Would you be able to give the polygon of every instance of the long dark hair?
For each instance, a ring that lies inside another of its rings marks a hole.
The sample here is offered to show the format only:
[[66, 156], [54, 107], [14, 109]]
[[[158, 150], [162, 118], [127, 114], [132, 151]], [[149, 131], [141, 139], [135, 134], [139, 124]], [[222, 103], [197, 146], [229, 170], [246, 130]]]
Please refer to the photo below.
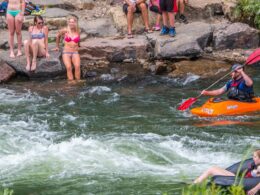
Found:
[[35, 26], [38, 20], [44, 21], [42, 16], [40, 15], [35, 15], [34, 20], [34, 24]]

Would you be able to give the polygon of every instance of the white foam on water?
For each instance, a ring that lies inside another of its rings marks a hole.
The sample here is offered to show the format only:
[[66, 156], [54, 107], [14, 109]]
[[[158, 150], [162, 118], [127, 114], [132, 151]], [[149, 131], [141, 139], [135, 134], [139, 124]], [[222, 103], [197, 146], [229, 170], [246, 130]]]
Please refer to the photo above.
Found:
[[108, 104], [116, 102], [120, 100], [120, 95], [117, 93], [112, 93], [112, 94], [108, 99], [104, 100], [104, 103]]
[[105, 81], [109, 81], [115, 79], [111, 74], [102, 74], [100, 77], [101, 79]]
[[96, 87], [91, 87], [86, 90], [87, 91], [81, 92], [81, 95], [89, 94], [92, 95], [94, 94], [99, 95], [113, 91], [111, 89], [111, 88], [104, 86], [94, 86]]
[[187, 73], [187, 76], [183, 83], [184, 86], [194, 81], [199, 79], [201, 77], [199, 76], [191, 73]]

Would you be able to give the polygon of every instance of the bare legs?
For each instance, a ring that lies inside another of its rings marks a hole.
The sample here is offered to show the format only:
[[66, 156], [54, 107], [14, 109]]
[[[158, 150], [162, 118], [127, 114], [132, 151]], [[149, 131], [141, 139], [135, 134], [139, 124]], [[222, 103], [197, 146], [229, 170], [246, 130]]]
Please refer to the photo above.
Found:
[[148, 11], [147, 7], [145, 3], [140, 3], [138, 6], [141, 11], [142, 15], [142, 16], [144, 23], [146, 29], [149, 30], [149, 22], [148, 15]]
[[[25, 53], [27, 62], [26, 69], [28, 71], [35, 71], [37, 63], [36, 64], [37, 57], [41, 57], [45, 55], [46, 55], [46, 51], [44, 47], [44, 43], [39, 39], [35, 39], [31, 41], [26, 40], [24, 41]], [[32, 55], [32, 65], [30, 59], [31, 53]]]
[[72, 68], [72, 64], [74, 65], [75, 73], [74, 72], [75, 78], [76, 80], [80, 80], [80, 73], [81, 75], [80, 66], [80, 58], [79, 54], [64, 54], [62, 55], [63, 61], [64, 62], [67, 72], [67, 79], [71, 81], [71, 80], [75, 80], [74, 79]]
[[21, 32], [23, 19], [22, 18], [19, 13], [16, 17], [14, 17], [8, 13], [7, 16], [6, 14], [7, 22], [9, 33], [9, 38], [10, 52], [10, 56], [11, 58], [15, 58], [14, 51], [14, 34], [16, 33], [17, 36], [18, 50], [17, 56], [21, 56], [22, 54], [21, 50], [22, 46], [22, 36]]
[[[136, 11], [136, 8], [132, 6], [128, 6], [127, 15], [127, 30], [129, 35], [132, 34], [132, 28], [134, 16], [134, 12]], [[144, 22], [145, 28], [147, 30], [149, 30], [149, 26], [148, 11], [147, 7], [145, 3], [141, 3], [137, 5], [140, 10], [142, 14], [142, 18]]]
[[200, 183], [207, 179], [208, 177], [217, 175], [226, 176], [235, 176], [235, 174], [231, 172], [226, 170], [219, 167], [213, 166], [215, 167], [212, 167], [206, 171], [200, 176], [196, 179], [195, 179], [194, 183]]
[[175, 13], [173, 12], [162, 12], [163, 20], [163, 25], [165, 26], [169, 26], [167, 25], [168, 23], [168, 19], [169, 17], [169, 21], [170, 27], [174, 27], [175, 25]]

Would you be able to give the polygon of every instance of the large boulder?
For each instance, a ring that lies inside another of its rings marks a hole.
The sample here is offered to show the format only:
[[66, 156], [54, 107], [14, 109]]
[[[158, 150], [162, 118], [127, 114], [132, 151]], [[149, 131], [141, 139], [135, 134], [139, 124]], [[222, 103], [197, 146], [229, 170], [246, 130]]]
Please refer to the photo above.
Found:
[[[35, 71], [33, 72], [29, 72], [25, 69], [26, 65], [26, 59], [25, 55], [12, 59], [9, 56], [9, 51], [4, 51], [0, 53], [0, 59], [2, 60], [12, 67], [18, 74], [27, 76], [31, 78], [54, 78], [58, 76], [62, 76], [66, 75], [66, 71], [64, 65], [61, 63], [60, 58], [60, 52], [49, 52], [50, 54], [50, 59], [42, 58], [37, 58], [37, 67]], [[52, 48], [55, 46], [51, 46]]]
[[[63, 1], [61, 0], [33, 0], [33, 3], [36, 5], [47, 7], [51, 7], [54, 8], [52, 7], [66, 8]], [[47, 8], [47, 12], [48, 10], [50, 8]]]
[[259, 45], [259, 31], [255, 29], [250, 27], [249, 25], [242, 23], [234, 23], [230, 24], [216, 25], [213, 35], [213, 48], [216, 50], [230, 49], [241, 48], [257, 48]]
[[14, 69], [4, 62], [5, 61], [0, 60], [0, 83], [8, 81], [14, 76], [16, 75], [16, 73]]
[[71, 8], [71, 6], [78, 10], [84, 10], [82, 9], [92, 10], [94, 8], [95, 4], [94, 0], [72, 0], [74, 1], [68, 0], [63, 0], [64, 4], [70, 6]]
[[122, 37], [99, 38], [94, 39], [90, 39], [86, 41], [81, 43], [80, 51], [82, 60], [105, 60], [111, 62], [121, 62], [125, 60], [127, 60], [146, 59], [150, 57], [147, 51], [149, 47], [149, 43], [146, 38], [145, 36], [136, 36], [135, 39], [129, 39]]
[[182, 25], [176, 29], [177, 33], [176, 37], [172, 38], [168, 36], [160, 36], [155, 33], [147, 36], [151, 41], [151, 42], [155, 44], [155, 57], [158, 59], [182, 58], [185, 57], [195, 57], [200, 55], [211, 39], [213, 30], [210, 24], [199, 22], [193, 22], [195, 23], [190, 23], [186, 25]]
[[79, 24], [81, 28], [82, 28], [84, 32], [86, 32], [88, 36], [106, 37], [107, 36], [114, 36], [117, 34], [117, 30], [114, 26], [113, 22], [111, 18], [100, 18], [98, 19], [97, 19], [89, 21], [84, 20], [80, 20]]

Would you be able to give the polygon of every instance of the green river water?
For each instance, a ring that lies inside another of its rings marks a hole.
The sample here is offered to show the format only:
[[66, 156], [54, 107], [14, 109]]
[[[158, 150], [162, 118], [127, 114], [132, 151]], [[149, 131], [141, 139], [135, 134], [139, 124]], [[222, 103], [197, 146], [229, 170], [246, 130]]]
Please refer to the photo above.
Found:
[[[15, 81], [0, 87], [0, 189], [9, 188], [14, 190], [14, 194], [25, 195], [45, 195], [120, 194], [178, 194], [185, 183], [189, 183], [204, 170], [213, 165], [225, 167], [240, 160], [251, 146], [260, 148], [260, 117], [259, 113], [243, 116], [211, 118], [201, 118], [193, 116], [188, 112], [180, 112], [176, 110], [177, 105], [186, 98], [196, 96], [200, 91], [215, 80], [194, 81], [192, 76], [183, 80], [179, 80], [162, 77], [148, 76], [136, 83], [109, 83], [103, 82], [92, 84], [83, 83], [77, 84], [69, 84], [65, 81]], [[254, 77], [256, 94], [260, 94], [260, 71], [255, 69], [250, 71]], [[200, 105], [207, 99], [203, 96], [195, 105]]]

